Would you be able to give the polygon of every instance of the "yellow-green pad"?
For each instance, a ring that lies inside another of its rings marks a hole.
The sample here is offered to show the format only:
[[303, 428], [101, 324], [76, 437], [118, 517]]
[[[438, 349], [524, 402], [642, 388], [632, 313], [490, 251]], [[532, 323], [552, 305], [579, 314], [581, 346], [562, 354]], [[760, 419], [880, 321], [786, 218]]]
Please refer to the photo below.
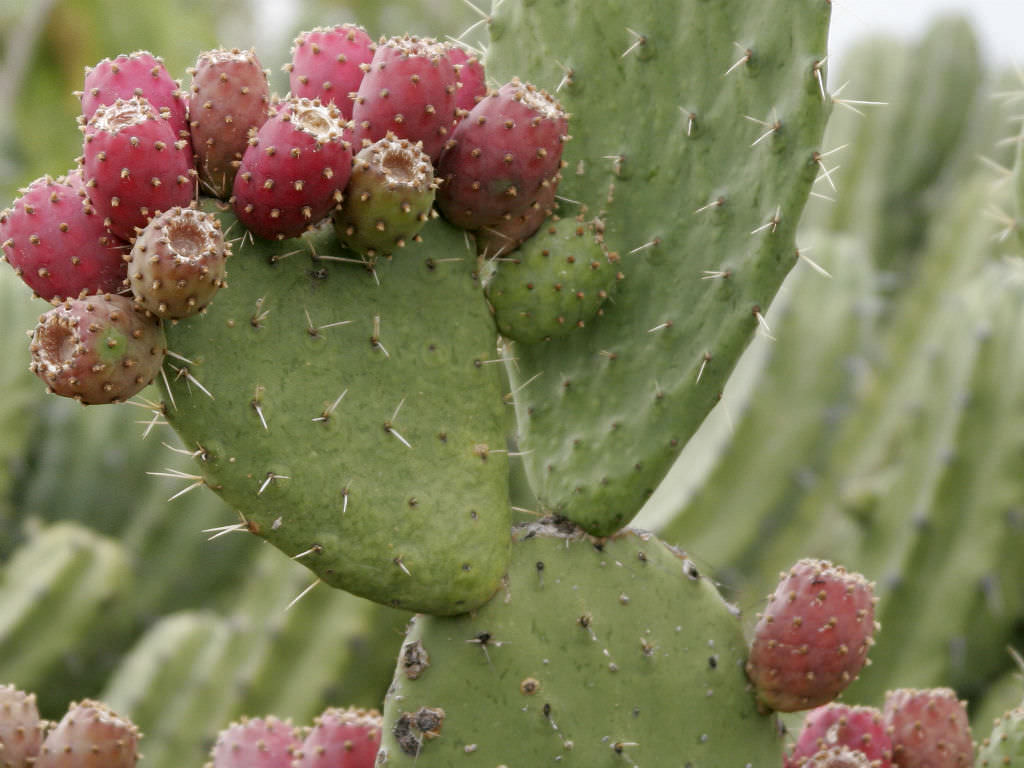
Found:
[[742, 668], [747, 653], [737, 614], [689, 558], [649, 535], [627, 530], [608, 540], [594, 540], [573, 526], [548, 521], [514, 528], [513, 562], [505, 589], [477, 613], [455, 618], [417, 617], [405, 641], [386, 704], [383, 742], [377, 765], [415, 768], [565, 765], [585, 767], [661, 766], [778, 768], [782, 743], [773, 717], [759, 714]]
[[443, 614], [459, 613], [479, 605], [497, 590], [508, 558], [508, 479], [500, 366], [496, 361], [493, 326], [475, 273], [476, 261], [461, 233], [436, 220], [428, 228], [429, 251], [412, 245], [392, 260], [378, 260], [373, 273], [340, 248], [328, 224], [321, 233], [278, 243], [254, 242], [222, 211], [223, 231], [241, 239], [228, 266], [228, 284], [205, 314], [168, 327], [166, 417], [197, 456], [201, 479], [238, 510], [249, 528], [313, 570], [324, 582], [393, 607]]

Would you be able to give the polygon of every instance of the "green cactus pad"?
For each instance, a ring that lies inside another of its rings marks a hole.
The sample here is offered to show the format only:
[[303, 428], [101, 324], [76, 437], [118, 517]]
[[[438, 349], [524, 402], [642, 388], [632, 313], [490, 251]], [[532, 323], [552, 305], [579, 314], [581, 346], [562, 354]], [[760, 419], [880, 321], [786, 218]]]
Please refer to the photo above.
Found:
[[1024, 765], [1024, 708], [1019, 708], [1008, 711], [996, 721], [992, 731], [978, 746], [974, 764], [978, 768], [1019, 768]]
[[455, 618], [417, 617], [407, 637], [385, 707], [385, 725], [378, 765], [432, 768], [439, 766], [590, 766], [659, 765], [775, 767], [781, 763], [781, 740], [772, 717], [759, 715], [743, 671], [746, 649], [736, 612], [687, 557], [649, 535], [627, 530], [607, 540], [592, 539], [574, 526], [547, 520], [514, 528], [513, 562], [505, 589], [477, 613]]
[[517, 395], [519, 431], [532, 482], [545, 508], [572, 517], [593, 534], [607, 534], [625, 525], [652, 491], [715, 402], [730, 371], [760, 325], [762, 314], [796, 260], [795, 227], [816, 178], [837, 164], [820, 141], [830, 106], [824, 65], [830, 4], [825, 0], [762, 3], [647, 0], [625, 3], [614, 0], [503, 2], [493, 15], [487, 71], [502, 82], [516, 75], [554, 93], [572, 117], [559, 195], [587, 206], [586, 216], [604, 219], [606, 247], [621, 256], [625, 280], [599, 322], [549, 343], [514, 347], [510, 372]]
[[595, 235], [593, 225], [573, 218], [550, 220], [520, 248], [504, 258], [491, 262], [496, 270], [487, 282], [486, 293], [493, 308], [499, 332], [506, 338], [527, 343], [564, 335], [587, 324], [595, 317], [622, 275], [616, 259], [609, 260]]
[[[391, 606], [444, 614], [466, 611], [488, 599], [498, 587], [508, 558], [508, 478], [500, 365], [496, 363], [493, 326], [475, 274], [476, 259], [461, 234], [437, 220], [431, 228], [432, 251], [410, 249], [399, 259], [378, 262], [374, 271], [349, 261], [330, 230], [279, 243], [252, 242], [246, 234], [236, 248], [228, 286], [205, 314], [169, 326], [165, 406], [168, 419], [189, 447], [199, 451], [202, 481], [239, 510], [248, 528], [312, 569], [324, 582]], [[242, 235], [230, 214], [220, 212], [225, 233]]]

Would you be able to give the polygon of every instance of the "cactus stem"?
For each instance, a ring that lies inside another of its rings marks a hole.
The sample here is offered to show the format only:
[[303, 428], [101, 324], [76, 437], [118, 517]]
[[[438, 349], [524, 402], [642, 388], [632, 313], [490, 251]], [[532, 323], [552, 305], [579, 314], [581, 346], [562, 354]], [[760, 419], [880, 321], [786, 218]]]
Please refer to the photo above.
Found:
[[318, 578], [308, 586], [301, 592], [285, 607], [284, 611], [288, 611], [290, 609], [300, 600], [304, 597], [318, 585], [322, 582], [322, 579]]

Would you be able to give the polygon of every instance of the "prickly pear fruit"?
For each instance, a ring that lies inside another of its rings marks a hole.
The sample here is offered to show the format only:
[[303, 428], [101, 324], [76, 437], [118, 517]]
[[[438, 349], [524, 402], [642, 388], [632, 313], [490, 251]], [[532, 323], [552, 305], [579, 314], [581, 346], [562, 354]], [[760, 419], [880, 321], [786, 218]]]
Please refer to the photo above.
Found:
[[124, 401], [148, 385], [159, 371], [166, 349], [164, 333], [159, 321], [136, 309], [131, 299], [123, 296], [107, 294], [77, 299], [67, 299], [41, 316], [32, 336], [30, 347], [32, 357], [31, 370], [45, 382], [53, 393], [78, 400], [84, 404], [99, 404]]
[[10, 685], [0, 686], [0, 765], [4, 768], [30, 768], [42, 745], [44, 729], [37, 707], [35, 694], [28, 694]]
[[192, 77], [189, 101], [189, 127], [200, 183], [216, 197], [226, 198], [230, 195], [239, 163], [248, 145], [250, 131], [258, 130], [269, 114], [269, 86], [266, 73], [252, 50], [216, 49], [199, 54], [195, 67], [189, 70]]
[[125, 100], [119, 99], [112, 104], [99, 107], [84, 128], [84, 171], [89, 197], [98, 213], [105, 218], [111, 232], [129, 241], [157, 212], [188, 204], [194, 195], [193, 178], [195, 174], [191, 153], [187, 142], [177, 138], [170, 122], [158, 114], [153, 106], [141, 96]]
[[289, 74], [289, 82], [292, 95], [299, 98], [318, 99], [325, 104], [334, 103], [347, 121], [352, 118], [354, 94], [358, 91], [366, 67], [372, 61], [376, 47], [364, 28], [353, 24], [344, 24], [332, 27], [319, 27], [301, 33], [295, 40], [292, 49], [292, 61], [283, 67]]
[[293, 757], [301, 742], [298, 730], [288, 721], [282, 721], [273, 716], [262, 718], [243, 718], [220, 732], [211, 753], [211, 762], [204, 768], [291, 768]]
[[875, 764], [863, 753], [845, 746], [839, 746], [820, 750], [809, 758], [803, 764], [803, 768], [874, 768]]
[[0, 239], [4, 258], [35, 293], [47, 301], [83, 295], [120, 291], [126, 276], [124, 257], [128, 244], [107, 231], [102, 219], [85, 197], [80, 180], [55, 180], [47, 176], [32, 182], [10, 208], [0, 213]]
[[134, 768], [138, 759], [137, 747], [139, 735], [136, 726], [129, 720], [117, 714], [100, 702], [88, 700], [72, 704], [62, 719], [46, 736], [35, 764], [35, 768]]
[[1017, 768], [1024, 765], [1024, 707], [1019, 707], [1007, 712], [996, 720], [991, 734], [983, 740], [979, 746], [975, 764], [976, 768], [998, 768], [1002, 767]]
[[515, 250], [540, 229], [546, 219], [557, 210], [556, 195], [558, 185], [556, 181], [542, 187], [537, 197], [522, 213], [476, 231], [475, 236], [478, 255], [487, 258], [495, 258]]
[[809, 759], [824, 749], [847, 747], [864, 754], [874, 768], [891, 768], [892, 745], [880, 710], [865, 706], [854, 706], [838, 703], [829, 703], [808, 713], [795, 745], [786, 762], [786, 768], [806, 768]]
[[248, 229], [265, 239], [284, 239], [298, 236], [325, 218], [340, 201], [351, 172], [352, 157], [349, 143], [343, 137], [346, 125], [335, 105], [323, 105], [319, 100], [297, 99], [288, 101], [262, 125], [244, 153], [234, 184], [232, 200], [237, 216]]
[[887, 692], [883, 712], [893, 745], [893, 763], [900, 768], [967, 768], [973, 765], [973, 744], [965, 704], [957, 699], [956, 692], [948, 688], [900, 689]]
[[486, 97], [456, 126], [451, 143], [440, 159], [437, 174], [442, 183], [438, 193], [438, 206], [443, 216], [460, 228], [474, 230], [489, 226], [522, 213], [537, 199], [543, 186], [556, 182], [561, 167], [562, 145], [568, 138], [568, 116], [551, 96], [532, 85], [515, 79]]
[[162, 60], [148, 51], [137, 51], [130, 54], [122, 54], [113, 59], [104, 59], [93, 67], [86, 69], [83, 91], [77, 93], [82, 101], [82, 120], [88, 122], [99, 107], [112, 104], [119, 99], [126, 100], [136, 97], [146, 98], [171, 124], [177, 138], [187, 139], [189, 135], [187, 104], [178, 82], [171, 78]]
[[856, 678], [866, 662], [875, 629], [873, 585], [862, 576], [823, 560], [802, 559], [780, 577], [780, 581], [763, 614], [759, 615], [746, 668], [762, 706], [780, 711], [794, 711], [813, 708], [831, 701]]
[[449, 48], [449, 57], [456, 67], [459, 86], [456, 95], [456, 108], [468, 114], [487, 93], [486, 76], [484, 68], [478, 57], [459, 45], [453, 43]]
[[342, 244], [372, 258], [378, 255], [388, 256], [397, 248], [414, 239], [429, 217], [435, 194], [433, 169], [429, 157], [422, 152], [421, 145], [390, 135], [359, 151], [353, 163], [351, 177], [344, 193], [345, 203], [333, 213], [334, 226]]
[[207, 306], [215, 294], [224, 284], [226, 259], [230, 254], [230, 245], [225, 242], [219, 220], [214, 215], [192, 208], [176, 207], [152, 219], [136, 238], [131, 251], [128, 275], [136, 303], [161, 318], [183, 318], [197, 313]]
[[292, 768], [372, 768], [381, 742], [382, 717], [376, 710], [330, 708], [316, 718], [314, 727], [310, 730], [296, 756]]
[[390, 132], [414, 142], [421, 141], [425, 152], [435, 163], [451, 135], [451, 129], [456, 117], [456, 95], [458, 78], [446, 45], [429, 38], [405, 36], [391, 38], [379, 44], [358, 89], [352, 113], [356, 149], [383, 138]]
[[496, 263], [496, 272], [487, 284], [486, 293], [493, 308], [499, 332], [508, 339], [529, 343], [563, 335], [583, 326], [600, 312], [600, 308], [621, 276], [616, 255], [606, 255], [592, 225], [580, 217], [552, 220], [516, 252]]

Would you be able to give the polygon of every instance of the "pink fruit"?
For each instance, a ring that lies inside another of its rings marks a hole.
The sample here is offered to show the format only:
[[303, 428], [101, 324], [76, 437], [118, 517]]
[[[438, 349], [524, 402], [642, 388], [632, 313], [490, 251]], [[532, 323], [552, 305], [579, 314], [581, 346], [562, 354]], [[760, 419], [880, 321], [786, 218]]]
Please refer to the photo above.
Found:
[[541, 195], [543, 188], [557, 183], [561, 166], [562, 146], [567, 139], [567, 115], [549, 95], [531, 85], [515, 80], [487, 96], [456, 126], [451, 143], [440, 159], [437, 173], [442, 182], [437, 197], [438, 208], [450, 222], [464, 229], [477, 230], [523, 214]]
[[232, 199], [235, 211], [242, 223], [257, 235], [271, 240], [296, 237], [325, 218], [340, 201], [351, 172], [352, 156], [349, 143], [342, 137], [346, 124], [335, 106], [321, 104], [318, 100], [298, 99], [287, 103], [264, 123], [245, 151], [235, 180]]
[[873, 586], [861, 576], [822, 560], [803, 559], [781, 576], [780, 582], [758, 622], [746, 668], [762, 706], [781, 711], [808, 709], [830, 702], [856, 677], [866, 662], [875, 628]]
[[128, 241], [158, 212], [177, 206], [187, 206], [194, 196], [194, 169], [191, 152], [185, 140], [177, 139], [171, 126], [143, 97], [135, 97], [98, 108], [85, 127], [84, 170], [89, 197], [100, 216], [104, 217], [110, 231]]
[[299, 98], [318, 99], [324, 104], [335, 103], [345, 120], [352, 119], [353, 97], [358, 90], [366, 68], [373, 58], [376, 46], [363, 28], [352, 23], [331, 27], [318, 27], [302, 33], [295, 39], [292, 51], [292, 61], [283, 68], [289, 72], [290, 88], [293, 96]]
[[461, 46], [453, 44], [449, 48], [449, 57], [456, 67], [459, 86], [456, 95], [456, 108], [468, 114], [487, 93], [486, 77], [483, 65], [475, 54], [471, 53]]
[[171, 78], [162, 60], [147, 51], [137, 51], [130, 54], [122, 54], [113, 59], [104, 59], [94, 67], [86, 69], [83, 91], [77, 93], [81, 99], [83, 121], [88, 122], [99, 107], [112, 104], [119, 99], [128, 100], [137, 96], [145, 98], [164, 116], [169, 120], [175, 132], [175, 138], [189, 138], [186, 100], [179, 83]]
[[884, 708], [884, 716], [893, 743], [893, 763], [900, 768], [968, 768], [973, 765], [973, 742], [969, 726], [965, 703], [958, 700], [954, 690], [947, 688], [927, 689], [900, 689], [887, 692]]
[[129, 720], [118, 715], [100, 702], [85, 700], [79, 703], [73, 703], [62, 719], [46, 736], [35, 764], [35, 768], [134, 768], [139, 757], [137, 750], [139, 736], [136, 726]]
[[293, 768], [373, 768], [375, 760], [381, 739], [382, 717], [376, 710], [329, 708], [316, 718], [314, 727], [308, 733], [296, 757]]
[[116, 292], [122, 289], [126, 273], [124, 258], [128, 244], [106, 231], [103, 219], [86, 199], [84, 187], [79, 179], [68, 182], [46, 176], [32, 182], [10, 208], [0, 213], [0, 239], [4, 258], [39, 297], [49, 300], [99, 293]]
[[797, 741], [786, 761], [786, 768], [804, 768], [809, 758], [823, 749], [844, 746], [863, 753], [875, 768], [892, 768], [892, 742], [887, 732], [881, 711], [872, 707], [854, 706], [838, 703], [830, 703], [808, 712]]
[[0, 764], [6, 768], [31, 768], [42, 744], [44, 729], [37, 707], [35, 694], [27, 694], [11, 685], [0, 686]]
[[495, 258], [515, 250], [540, 229], [544, 222], [557, 208], [556, 200], [557, 181], [542, 187], [537, 197], [525, 211], [507, 219], [503, 219], [489, 226], [476, 230], [475, 235], [478, 255], [488, 258]]
[[456, 94], [458, 81], [455, 68], [448, 54], [449, 47], [432, 39], [405, 36], [391, 38], [379, 44], [358, 89], [352, 113], [355, 126], [356, 150], [382, 139], [390, 132], [399, 138], [422, 142], [424, 151], [435, 163], [450, 136], [452, 125], [456, 117]]
[[870, 761], [868, 757], [861, 752], [845, 746], [841, 746], [823, 749], [808, 758], [803, 764], [803, 768], [875, 768], [875, 764]]
[[147, 386], [159, 371], [167, 347], [163, 329], [156, 319], [135, 308], [130, 298], [108, 294], [80, 299], [68, 299], [42, 315], [33, 333], [30, 346], [32, 359], [31, 370], [47, 384], [51, 392], [78, 400], [87, 405], [125, 401]]
[[183, 318], [196, 314], [206, 307], [224, 283], [226, 258], [230, 255], [230, 246], [225, 243], [219, 220], [213, 215], [194, 209], [176, 207], [152, 219], [135, 240], [131, 252], [128, 276], [135, 300], [140, 306], [161, 318]]
[[227, 198], [231, 192], [235, 175], [250, 136], [250, 131], [258, 130], [269, 115], [269, 87], [266, 75], [253, 51], [217, 49], [200, 54], [195, 67], [189, 70], [192, 77], [189, 105], [191, 139], [200, 181], [215, 197]]
[[291, 768], [293, 756], [300, 743], [298, 731], [287, 721], [282, 721], [272, 716], [264, 718], [244, 718], [221, 731], [211, 752], [212, 763], [207, 768]]

